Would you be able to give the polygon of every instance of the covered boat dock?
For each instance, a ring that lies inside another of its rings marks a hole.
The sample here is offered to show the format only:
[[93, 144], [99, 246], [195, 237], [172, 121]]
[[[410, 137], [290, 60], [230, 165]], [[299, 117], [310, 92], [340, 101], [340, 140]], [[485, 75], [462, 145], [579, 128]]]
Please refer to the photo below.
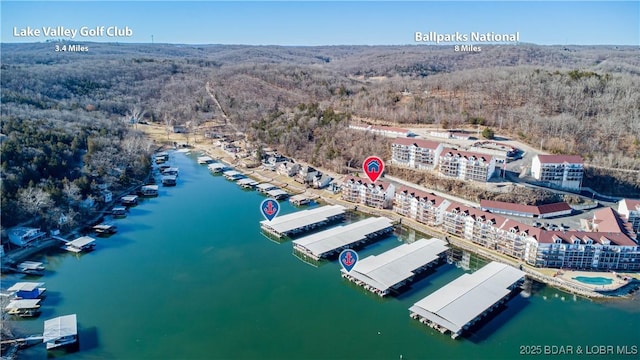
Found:
[[261, 228], [266, 232], [280, 238], [304, 232], [319, 227], [323, 226], [329, 223], [343, 219], [345, 215], [345, 208], [340, 205], [330, 205], [301, 211], [277, 217], [271, 221], [265, 220], [261, 221]]
[[47, 289], [43, 287], [45, 283], [39, 282], [18, 282], [6, 290], [10, 292], [13, 292], [16, 299], [35, 299], [40, 298]]
[[266, 193], [271, 190], [278, 189], [278, 187], [277, 186], [270, 183], [261, 183], [256, 186], [257, 191], [262, 193]]
[[273, 189], [266, 192], [267, 196], [271, 197], [277, 200], [281, 200], [286, 198], [289, 197], [289, 194], [285, 191], [278, 188], [274, 189]]
[[47, 320], [44, 323], [43, 341], [46, 345], [47, 350], [74, 344], [78, 342], [77, 318], [75, 314], [62, 316]]
[[13, 300], [5, 307], [5, 311], [10, 315], [14, 315], [22, 317], [32, 317], [37, 316], [40, 312], [40, 307], [39, 303], [42, 299], [21, 299], [19, 300]]
[[423, 299], [417, 302], [409, 309], [411, 318], [415, 319], [443, 333], [450, 332], [452, 338], [456, 338], [485, 316], [497, 308], [500, 304], [504, 303], [524, 276], [523, 272], [508, 265], [496, 262], [492, 262], [471, 274], [465, 274], [456, 279]]
[[67, 242], [63, 248], [64, 249], [71, 252], [80, 253], [80, 252], [93, 250], [95, 246], [95, 239], [91, 237], [87, 236], [83, 236], [71, 241]]
[[373, 255], [359, 261], [350, 272], [342, 269], [342, 276], [351, 281], [380, 296], [384, 296], [413, 280], [414, 276], [439, 263], [445, 256], [448, 249], [445, 241], [433, 238], [435, 239], [421, 239], [410, 244], [403, 244], [379, 255]]
[[383, 217], [373, 217], [346, 225], [342, 225], [292, 241], [294, 249], [305, 255], [317, 260], [330, 257], [337, 254], [344, 249], [357, 247], [386, 235], [393, 231], [393, 224], [390, 219]]

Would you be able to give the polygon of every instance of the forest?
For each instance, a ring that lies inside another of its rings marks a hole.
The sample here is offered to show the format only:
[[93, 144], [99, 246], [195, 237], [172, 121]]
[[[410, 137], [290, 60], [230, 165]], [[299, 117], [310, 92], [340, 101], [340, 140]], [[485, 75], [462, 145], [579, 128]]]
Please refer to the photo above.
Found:
[[154, 145], [137, 130], [138, 123], [153, 122], [168, 126], [183, 125], [193, 132], [205, 122], [224, 118], [214, 103], [218, 102], [235, 129], [243, 132], [256, 147], [275, 147], [286, 155], [345, 174], [358, 168], [366, 155], [390, 156], [389, 139], [347, 129], [354, 121], [378, 124], [456, 128], [480, 123], [501, 136], [511, 137], [553, 153], [580, 154], [586, 159], [585, 185], [612, 195], [640, 196], [640, 79], [640, 51], [635, 47], [597, 46], [486, 46], [481, 53], [467, 54], [454, 53], [448, 46], [345, 46], [299, 47], [219, 45], [115, 44], [89, 43], [89, 53], [55, 53], [51, 42], [27, 44], [1, 44], [1, 181], [2, 227], [6, 227], [34, 220], [44, 228], [71, 227], [92, 214], [82, 204], [99, 199], [100, 189], [122, 190], [145, 179]]

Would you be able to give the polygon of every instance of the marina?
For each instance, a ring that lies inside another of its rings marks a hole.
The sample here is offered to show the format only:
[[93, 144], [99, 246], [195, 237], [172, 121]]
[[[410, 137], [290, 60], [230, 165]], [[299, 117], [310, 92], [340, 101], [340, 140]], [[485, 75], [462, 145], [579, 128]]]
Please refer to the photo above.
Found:
[[488, 314], [496, 309], [499, 305], [503, 304], [517, 287], [520, 281], [524, 276], [524, 272], [497, 262], [492, 262], [471, 274], [465, 274], [416, 303], [409, 309], [411, 318], [415, 319], [443, 333], [450, 332], [452, 338], [456, 338]]
[[329, 205], [296, 212], [290, 214], [284, 215], [277, 217], [271, 221], [264, 220], [260, 222], [261, 228], [264, 231], [279, 238], [298, 234], [344, 219], [346, 209], [342, 206], [338, 205]]
[[372, 255], [357, 262], [353, 269], [349, 272], [342, 268], [342, 277], [347, 279], [382, 297], [390, 294], [412, 281], [415, 276], [436, 265], [444, 259], [448, 247], [443, 240], [433, 238], [431, 239], [421, 239], [409, 244], [404, 244], [378, 255]]
[[[278, 359], [318, 358], [333, 359], [357, 351], [358, 358], [415, 359], [433, 358], [488, 359], [517, 357], [523, 338], [532, 343], [563, 343], [577, 345], [580, 341], [575, 335], [590, 333], [594, 318], [583, 314], [607, 314], [598, 318], [598, 325], [609, 330], [598, 334], [599, 342], [617, 347], [637, 343], [636, 319], [640, 316], [638, 298], [626, 303], [589, 301], [549, 287], [535, 286], [530, 296], [515, 295], [496, 317], [481, 327], [472, 327], [458, 342], [440, 335], [438, 331], [407, 318], [407, 309], [422, 298], [466, 273], [464, 269], [448, 263], [443, 264], [399, 296], [380, 299], [376, 296], [363, 296], [363, 290], [336, 277], [341, 267], [334, 261], [325, 261], [317, 268], [308, 266], [292, 256], [288, 245], [265, 241], [256, 225], [263, 219], [257, 208], [264, 197], [254, 192], [243, 191], [235, 184], [211, 175], [191, 157], [171, 152], [173, 161], [190, 181], [171, 190], [171, 196], [147, 199], [140, 206], [131, 208], [127, 218], [117, 220], [119, 231], [106, 241], [99, 240], [100, 251], [84, 257], [57, 252], [29, 259], [47, 263], [46, 284], [49, 289], [55, 289], [43, 303], [42, 316], [47, 319], [76, 312], [81, 320], [77, 329], [79, 352], [63, 356], [69, 359], [265, 358]], [[380, 254], [421, 237], [404, 229], [358, 250], [361, 259]], [[42, 333], [42, 322], [11, 317], [7, 322], [16, 328], [19, 336]], [[58, 353], [48, 354], [44, 346], [34, 346], [20, 351], [20, 359], [46, 359]], [[299, 211], [288, 202], [282, 202], [280, 217]], [[23, 281], [20, 274], [3, 274], [3, 282]], [[358, 321], [345, 321], [345, 314], [358, 317]], [[202, 298], [209, 298], [207, 306], [202, 307]], [[341, 324], [343, 331], [334, 331], [337, 323]], [[302, 335], [306, 341], [290, 341]], [[345, 333], [351, 334], [350, 341], [344, 341]], [[290, 314], [304, 315], [304, 321]]]
[[390, 234], [393, 230], [393, 225], [390, 219], [383, 217], [372, 217], [347, 225], [336, 226], [330, 229], [307, 236], [293, 241], [293, 248], [302, 254], [310, 257], [316, 261], [325, 258], [329, 258], [336, 255], [341, 251], [347, 248], [356, 248]]
[[95, 239], [88, 236], [83, 236], [71, 241], [67, 242], [62, 248], [70, 252], [78, 253], [92, 251], [95, 247]]

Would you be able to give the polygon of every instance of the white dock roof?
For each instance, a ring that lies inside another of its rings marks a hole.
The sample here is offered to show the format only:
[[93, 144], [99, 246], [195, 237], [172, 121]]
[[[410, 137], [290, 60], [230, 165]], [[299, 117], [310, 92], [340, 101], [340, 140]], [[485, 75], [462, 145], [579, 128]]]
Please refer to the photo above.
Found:
[[91, 237], [87, 236], [83, 236], [67, 243], [68, 246], [72, 246], [78, 248], [82, 248], [82, 247], [92, 243], [95, 242], [95, 239]]
[[18, 300], [12, 300], [5, 308], [6, 310], [15, 309], [29, 309], [36, 308], [40, 307], [39, 303], [42, 299], [22, 299]]
[[333, 228], [295, 240], [293, 244], [305, 249], [314, 255], [319, 257], [326, 253], [357, 242], [365, 240], [366, 236], [372, 233], [383, 230], [389, 227], [393, 226], [390, 219], [383, 217], [372, 217], [347, 225], [337, 226]]
[[45, 321], [44, 323], [43, 342], [47, 342], [61, 338], [67, 336], [72, 336], [77, 335], [77, 321], [76, 314], [72, 314], [51, 319]]
[[[359, 261], [352, 270], [347, 274], [381, 291], [384, 291], [414, 275], [413, 271], [430, 263], [438, 259], [440, 254], [448, 250], [448, 248], [443, 240], [437, 239], [421, 239], [410, 244], [404, 244], [378, 255], [373, 255]], [[343, 268], [342, 272], [347, 273]]]
[[266, 191], [276, 188], [278, 187], [270, 183], [262, 183], [258, 185], [257, 184], [256, 188]]
[[345, 212], [345, 208], [340, 205], [330, 205], [296, 212], [289, 214], [277, 217], [270, 222], [265, 220], [261, 221], [261, 226], [267, 227], [281, 234], [324, 221], [331, 217], [346, 213]]
[[212, 163], [208, 165], [208, 168], [211, 170], [220, 170], [225, 168], [227, 167], [223, 164], [218, 162], [214, 163]]
[[11, 291], [28, 291], [26, 292], [32, 291], [44, 285], [44, 283], [40, 282], [18, 282], [6, 290]]
[[250, 178], [243, 178], [236, 181], [237, 184], [242, 185], [256, 184], [258, 183], [254, 180]]
[[234, 176], [241, 175], [243, 174], [235, 170], [228, 170], [223, 172], [223, 175], [228, 176]]
[[455, 333], [459, 332], [467, 324], [509, 293], [508, 288], [524, 276], [524, 272], [502, 263], [492, 262], [471, 274], [465, 274], [414, 304], [409, 310], [418, 314], [446, 328]]
[[43, 262], [25, 261], [18, 264], [18, 267], [20, 267], [24, 269], [37, 269], [43, 266]]
[[274, 190], [270, 190], [266, 193], [270, 196], [276, 197], [279, 196], [284, 195], [288, 195], [288, 193], [287, 192], [280, 189], [272, 189]]

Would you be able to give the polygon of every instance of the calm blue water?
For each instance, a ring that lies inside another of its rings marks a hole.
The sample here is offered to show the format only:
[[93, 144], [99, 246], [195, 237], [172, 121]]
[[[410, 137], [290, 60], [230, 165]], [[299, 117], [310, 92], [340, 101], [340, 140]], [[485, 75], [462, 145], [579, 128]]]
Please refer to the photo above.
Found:
[[[640, 306], [638, 300], [612, 303], [594, 303], [548, 288], [537, 289], [531, 297], [516, 296], [494, 319], [466, 338], [453, 340], [409, 318], [408, 307], [462, 274], [463, 270], [446, 264], [398, 298], [381, 299], [341, 278], [337, 261], [315, 268], [293, 257], [291, 242], [278, 244], [261, 235], [259, 205], [264, 198], [256, 192], [246, 191], [220, 177], [211, 175], [206, 168], [185, 155], [173, 153], [171, 163], [181, 168], [177, 187], [161, 188], [159, 197], [146, 200], [132, 209], [128, 217], [116, 221], [120, 232], [109, 238], [98, 238], [95, 252], [78, 256], [67, 253], [46, 255], [47, 274], [39, 280], [46, 282], [48, 296], [43, 302], [42, 315], [37, 319], [12, 322], [22, 334], [41, 333], [43, 320], [76, 312], [79, 321], [81, 341], [79, 353], [54, 355], [69, 359], [387, 359], [492, 358], [517, 358], [531, 346], [639, 345]], [[361, 258], [382, 252], [398, 245], [401, 240], [394, 235], [359, 252]], [[21, 359], [46, 359], [47, 355], [43, 345], [22, 351]], [[22, 278], [18, 276], [3, 277], [3, 288]], [[297, 210], [283, 201], [281, 215]]]

